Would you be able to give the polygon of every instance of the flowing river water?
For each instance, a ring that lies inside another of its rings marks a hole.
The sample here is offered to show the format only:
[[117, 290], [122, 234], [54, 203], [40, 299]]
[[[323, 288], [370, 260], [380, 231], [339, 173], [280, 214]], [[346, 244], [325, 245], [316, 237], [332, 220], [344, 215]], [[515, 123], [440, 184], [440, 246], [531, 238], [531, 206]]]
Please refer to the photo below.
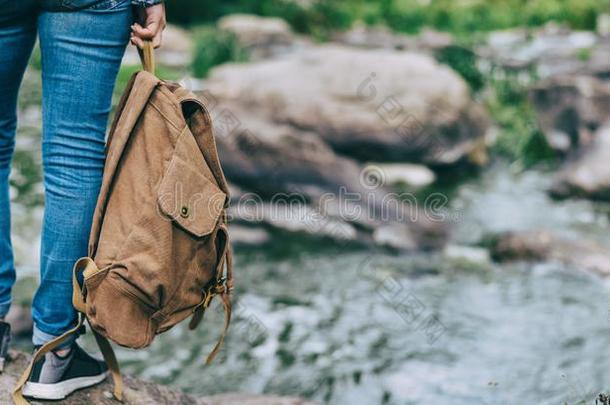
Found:
[[[528, 263], [496, 264], [486, 259], [481, 248], [461, 259], [444, 253], [397, 254], [330, 247], [314, 243], [302, 245], [296, 237], [265, 253], [252, 249], [236, 250], [237, 290], [235, 317], [224, 349], [213, 366], [204, 367], [204, 360], [222, 327], [222, 311], [216, 305], [196, 332], [191, 332], [182, 324], [158, 338], [149, 349], [141, 351], [117, 350], [125, 371], [200, 395], [228, 392], [267, 393], [302, 396], [333, 404], [558, 404], [591, 403], [597, 394], [609, 389], [610, 365], [610, 320], [608, 314], [609, 279], [555, 263]], [[451, 208], [459, 218], [452, 227], [451, 245], [474, 245], [487, 234], [513, 230], [545, 228], [569, 238], [591, 238], [610, 245], [607, 205], [582, 201], [553, 201], [546, 196], [550, 175], [536, 171], [514, 174], [507, 165], [499, 164], [460, 185], [452, 194]], [[36, 273], [36, 238], [40, 224], [39, 185], [22, 181], [14, 209], [17, 259], [21, 279]], [[27, 153], [18, 158], [17, 183], [31, 165]], [[24, 134], [20, 149], [34, 150]], [[95, 347], [88, 335], [87, 345]]]

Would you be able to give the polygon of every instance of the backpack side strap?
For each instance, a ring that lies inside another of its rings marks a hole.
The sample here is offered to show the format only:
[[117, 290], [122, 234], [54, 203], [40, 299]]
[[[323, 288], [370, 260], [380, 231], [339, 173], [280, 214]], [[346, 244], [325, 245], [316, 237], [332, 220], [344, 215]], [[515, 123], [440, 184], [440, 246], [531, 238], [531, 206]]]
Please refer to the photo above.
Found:
[[[220, 336], [216, 344], [206, 359], [206, 364], [209, 365], [213, 360], [222, 347], [226, 335], [231, 321], [232, 307], [230, 296], [229, 282], [232, 286], [232, 280], [227, 280], [223, 277], [221, 280], [217, 280], [217, 283], [213, 285], [204, 293], [204, 297], [201, 303], [193, 311], [193, 315], [188, 328], [192, 330], [198, 326], [204, 315], [205, 311], [209, 306], [214, 297], [220, 296], [224, 309], [224, 326]], [[221, 266], [226, 267], [229, 274], [228, 268], [232, 265], [231, 253], [229, 248], [222, 260]]]
[[[89, 325], [104, 359], [113, 379], [114, 387], [113, 395], [118, 400], [122, 402], [123, 382], [118, 362], [111, 345], [107, 338], [100, 334], [90, 325]], [[86, 311], [86, 289], [81, 289], [78, 277], [80, 273], [93, 273], [99, 271], [98, 267], [92, 259], [87, 256], [78, 260], [74, 267], [73, 276], [73, 305], [81, 317], [85, 317]]]
[[[34, 364], [42, 358], [47, 353], [53, 350], [79, 331], [83, 325], [85, 320], [85, 296], [78, 281], [78, 275], [88, 269], [91, 271], [97, 270], [95, 263], [89, 258], [82, 258], [74, 265], [73, 282], [73, 304], [78, 313], [78, 321], [75, 327], [40, 347], [34, 354], [30, 363], [17, 382], [13, 392], [13, 399], [16, 405], [28, 405], [29, 403], [23, 396], [22, 392], [23, 388], [31, 374]], [[113, 379], [114, 385], [114, 395], [117, 400], [122, 401], [123, 383], [118, 363], [112, 347], [107, 339], [90, 326], [90, 328], [94, 336]]]
[[215, 346], [208, 356], [206, 360], [206, 365], [210, 365], [213, 360], [222, 347], [226, 335], [230, 324], [231, 318], [231, 303], [229, 294], [228, 290], [219, 295], [223, 304], [225, 315], [225, 320], [223, 330]]
[[231, 321], [232, 308], [231, 299], [231, 292], [233, 288], [233, 263], [232, 252], [228, 232], [226, 228], [226, 212], [223, 211], [223, 223], [219, 228], [225, 235], [225, 242], [222, 255], [218, 264], [216, 271], [216, 281], [204, 292], [202, 302], [194, 308], [192, 317], [189, 323], [189, 329], [193, 330], [198, 326], [202, 319], [206, 310], [215, 296], [220, 296], [224, 309], [224, 326], [220, 336], [216, 344], [206, 359], [206, 364], [210, 364], [221, 349]]

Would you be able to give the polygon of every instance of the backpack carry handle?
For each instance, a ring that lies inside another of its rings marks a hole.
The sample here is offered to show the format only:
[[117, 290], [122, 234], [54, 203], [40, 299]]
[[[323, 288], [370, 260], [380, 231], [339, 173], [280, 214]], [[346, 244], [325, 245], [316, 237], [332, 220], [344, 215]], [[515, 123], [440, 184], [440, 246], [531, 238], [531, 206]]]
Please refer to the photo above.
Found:
[[154, 75], [155, 73], [155, 67], [154, 48], [151, 41], [145, 40], [143, 43], [143, 49], [138, 48], [138, 50], [142, 65], [144, 70]]

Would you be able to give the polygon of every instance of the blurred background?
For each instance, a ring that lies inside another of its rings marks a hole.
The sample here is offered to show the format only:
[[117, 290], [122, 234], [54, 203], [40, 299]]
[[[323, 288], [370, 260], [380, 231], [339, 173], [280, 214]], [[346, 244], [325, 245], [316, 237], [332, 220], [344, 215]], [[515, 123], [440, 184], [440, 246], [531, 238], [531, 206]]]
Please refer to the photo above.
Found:
[[[322, 404], [588, 404], [610, 389], [610, 328], [608, 306], [610, 251], [610, 1], [604, 0], [262, 0], [167, 0], [168, 27], [157, 55], [158, 76], [196, 90], [213, 116], [219, 152], [232, 190], [231, 230], [236, 258], [235, 316], [227, 342], [214, 367], [204, 367], [203, 360], [220, 332], [223, 312], [215, 306], [197, 331], [189, 332], [184, 324], [159, 337], [149, 349], [137, 352], [118, 350], [125, 371], [199, 396], [234, 392], [298, 397]], [[19, 277], [12, 317], [27, 349], [29, 299], [36, 284], [39, 236], [43, 202], [40, 159], [40, 59], [35, 52], [21, 89], [18, 143], [11, 183], [16, 257]], [[117, 81], [115, 105], [131, 74], [140, 69], [137, 53], [130, 46]]]

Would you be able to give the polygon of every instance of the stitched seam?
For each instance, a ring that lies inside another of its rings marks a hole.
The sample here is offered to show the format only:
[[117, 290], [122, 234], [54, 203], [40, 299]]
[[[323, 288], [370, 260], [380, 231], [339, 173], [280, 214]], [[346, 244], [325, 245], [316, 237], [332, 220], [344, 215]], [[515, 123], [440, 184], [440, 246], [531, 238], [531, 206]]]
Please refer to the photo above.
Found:
[[164, 97], [168, 103], [170, 103], [179, 111], [181, 111], [182, 106], [181, 108], [182, 103], [177, 100], [176, 101], [176, 96], [166, 87], [160, 87], [158, 93], [159, 95]]
[[147, 309], [152, 313], [156, 312], [158, 309], [145, 302], [138, 294], [131, 290], [136, 288], [134, 287], [127, 287], [122, 283], [115, 279], [109, 278], [110, 283], [117, 289], [124, 293], [127, 296], [137, 305], [140, 305], [146, 309]]
[[150, 101], [149, 103], [168, 123], [178, 131], [180, 132], [181, 130], [177, 124], [164, 113], [161, 110], [154, 102]]

